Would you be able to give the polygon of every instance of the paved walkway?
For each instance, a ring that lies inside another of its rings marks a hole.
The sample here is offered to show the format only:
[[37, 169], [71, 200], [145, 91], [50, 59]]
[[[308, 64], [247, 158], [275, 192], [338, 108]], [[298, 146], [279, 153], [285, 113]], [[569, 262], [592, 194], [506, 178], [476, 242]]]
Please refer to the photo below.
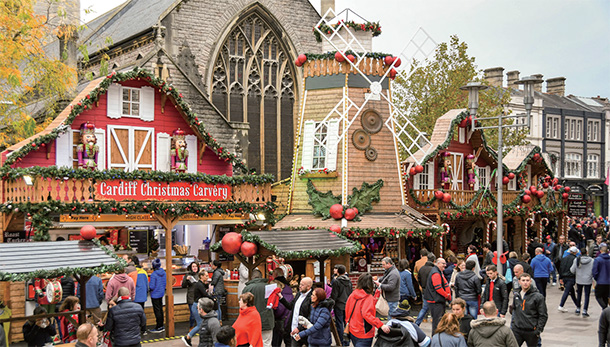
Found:
[[[557, 286], [553, 286], [549, 285], [547, 289], [547, 304], [549, 315], [549, 320], [545, 329], [542, 335], [542, 346], [558, 346], [589, 347], [598, 345], [597, 330], [599, 318], [601, 310], [594, 297], [594, 293], [591, 293], [589, 309], [590, 318], [584, 318], [574, 314], [575, 306], [569, 298], [565, 306], [569, 311], [569, 313], [560, 313], [557, 309], [562, 293]], [[146, 343], [146, 346], [184, 346], [183, 342], [178, 339]], [[431, 331], [431, 324], [428, 322], [423, 322], [421, 327], [428, 335]], [[187, 328], [180, 325], [176, 327], [177, 334], [183, 333]], [[145, 338], [149, 339], [155, 335], [149, 333]], [[198, 340], [197, 336], [192, 340], [197, 346]], [[418, 312], [412, 312], [413, 315]]]

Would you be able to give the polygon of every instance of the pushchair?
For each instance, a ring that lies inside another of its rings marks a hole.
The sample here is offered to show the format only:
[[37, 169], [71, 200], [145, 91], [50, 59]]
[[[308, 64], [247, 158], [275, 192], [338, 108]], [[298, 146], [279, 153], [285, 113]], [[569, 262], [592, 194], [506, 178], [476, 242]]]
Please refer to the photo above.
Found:
[[378, 332], [374, 346], [375, 347], [414, 347], [418, 345], [413, 339], [411, 335], [407, 329], [399, 323], [393, 323], [390, 327], [390, 332], [386, 334], [380, 329], [378, 329]]

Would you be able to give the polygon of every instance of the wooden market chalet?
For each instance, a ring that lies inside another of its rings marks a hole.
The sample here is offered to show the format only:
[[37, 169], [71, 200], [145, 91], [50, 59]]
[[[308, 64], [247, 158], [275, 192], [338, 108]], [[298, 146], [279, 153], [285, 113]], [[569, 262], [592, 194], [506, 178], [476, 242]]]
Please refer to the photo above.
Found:
[[[497, 194], [496, 178], [497, 158], [496, 152], [488, 146], [484, 134], [480, 130], [470, 131], [467, 110], [451, 110], [437, 119], [431, 138], [431, 149], [419, 166], [412, 157], [403, 163], [405, 190], [409, 205], [450, 232], [442, 247], [462, 254], [469, 243], [479, 244], [495, 241]], [[503, 198], [501, 202], [504, 208], [504, 239], [512, 250], [522, 253], [534, 237], [542, 238], [551, 235], [555, 240], [558, 235], [567, 235], [565, 215], [566, 189], [559, 185], [539, 147], [531, 145], [514, 146], [503, 160]]]
[[[172, 231], [178, 224], [224, 226], [247, 225], [253, 221], [253, 216], [262, 215], [272, 220], [274, 210], [271, 195], [272, 176], [252, 174], [239, 158], [223, 149], [173, 87], [146, 71], [137, 68], [123, 73], [116, 73], [91, 81], [45, 130], [12, 146], [1, 153], [2, 199], [0, 210], [0, 241], [9, 242], [50, 239], [50, 231], [65, 230], [69, 237], [78, 236], [80, 227], [90, 223], [98, 228], [98, 233], [109, 232], [103, 228], [115, 225], [120, 227], [162, 225], [155, 233], [157, 248], [145, 232], [142, 253], [160, 257], [165, 254], [164, 267], [168, 275], [167, 296], [166, 317], [168, 336], [173, 336], [174, 320], [188, 320], [189, 309], [186, 304], [174, 306], [173, 288], [179, 288], [182, 281], [175, 258], [171, 256], [173, 247]], [[5, 304], [14, 307], [13, 316], [25, 316], [23, 285], [18, 292], [6, 282], [1, 282], [0, 298]], [[129, 234], [110, 235], [124, 245], [130, 244]], [[14, 337], [20, 335], [20, 327], [15, 326]]]

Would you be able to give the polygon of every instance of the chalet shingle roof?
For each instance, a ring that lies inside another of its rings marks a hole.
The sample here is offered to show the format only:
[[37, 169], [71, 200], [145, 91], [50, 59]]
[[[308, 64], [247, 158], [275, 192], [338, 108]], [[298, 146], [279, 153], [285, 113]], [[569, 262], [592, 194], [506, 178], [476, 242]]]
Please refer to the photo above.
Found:
[[327, 229], [316, 229], [312, 230], [282, 230], [256, 231], [250, 232], [261, 244], [281, 257], [288, 258], [300, 258], [312, 251], [318, 251], [332, 253], [336, 256], [338, 251], [343, 254], [352, 254], [360, 251], [360, 245], [356, 242], [348, 240]]

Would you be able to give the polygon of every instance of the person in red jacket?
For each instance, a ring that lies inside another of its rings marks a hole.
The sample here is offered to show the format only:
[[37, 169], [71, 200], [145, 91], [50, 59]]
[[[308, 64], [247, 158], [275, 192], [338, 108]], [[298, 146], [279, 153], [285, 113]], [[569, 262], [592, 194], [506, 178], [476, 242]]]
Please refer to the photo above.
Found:
[[435, 264], [430, 273], [426, 287], [423, 294], [423, 299], [427, 301], [431, 312], [432, 320], [432, 333], [434, 333], [442, 316], [445, 314], [445, 304], [447, 301], [451, 301], [451, 292], [450, 287], [443, 273], [446, 266], [446, 261], [442, 258], [438, 258], [435, 263]]
[[232, 326], [235, 330], [236, 347], [244, 346], [263, 347], [262, 332], [262, 325], [261, 318], [259, 313], [254, 305], [254, 295], [251, 293], [245, 293], [240, 296], [239, 301], [240, 312], [238, 317]]
[[367, 272], [359, 277], [356, 288], [349, 297], [346, 303], [346, 325], [349, 325], [349, 337], [355, 347], [371, 347], [375, 333], [374, 327], [380, 328], [387, 334], [390, 330], [389, 326], [383, 324], [376, 316], [376, 300], [372, 295], [374, 289], [372, 276]]

